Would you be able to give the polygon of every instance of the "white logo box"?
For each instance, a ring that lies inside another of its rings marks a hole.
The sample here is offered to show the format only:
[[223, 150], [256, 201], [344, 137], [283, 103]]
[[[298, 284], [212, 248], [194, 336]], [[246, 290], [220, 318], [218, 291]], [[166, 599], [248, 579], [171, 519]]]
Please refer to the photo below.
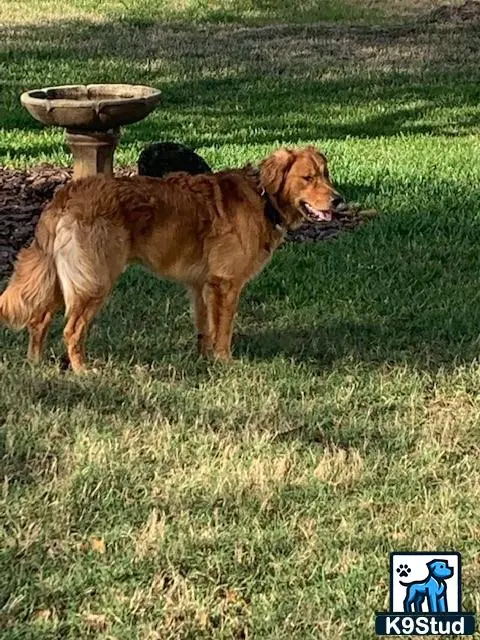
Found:
[[[438, 553], [395, 552], [391, 555], [390, 576], [391, 582], [390, 603], [392, 612], [404, 613], [404, 602], [408, 587], [401, 584], [423, 581], [428, 577], [429, 571], [427, 564], [433, 560], [443, 560], [453, 569], [453, 575], [445, 580], [447, 588], [447, 600], [448, 612], [459, 612], [461, 608], [461, 565], [460, 554], [453, 552]], [[426, 598], [422, 605], [422, 611], [429, 613]]]

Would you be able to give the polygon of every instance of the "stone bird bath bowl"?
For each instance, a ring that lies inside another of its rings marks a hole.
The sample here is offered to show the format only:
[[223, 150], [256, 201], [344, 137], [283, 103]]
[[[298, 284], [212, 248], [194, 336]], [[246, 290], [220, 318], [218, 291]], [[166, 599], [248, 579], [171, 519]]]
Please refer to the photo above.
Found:
[[147, 86], [115, 84], [93, 85], [74, 85], [60, 86], [29, 91], [21, 95], [21, 103], [33, 117], [46, 125], [59, 126], [66, 129], [66, 139], [72, 152], [74, 163], [73, 179], [100, 174], [113, 175], [113, 156], [119, 137], [119, 126], [131, 124], [143, 119], [158, 105], [160, 98], [160, 91]]

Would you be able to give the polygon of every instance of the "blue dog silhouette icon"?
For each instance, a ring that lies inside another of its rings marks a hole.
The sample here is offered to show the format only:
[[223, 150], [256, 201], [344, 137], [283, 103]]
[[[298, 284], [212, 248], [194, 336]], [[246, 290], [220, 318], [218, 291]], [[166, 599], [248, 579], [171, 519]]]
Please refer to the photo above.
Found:
[[448, 565], [447, 561], [438, 559], [434, 559], [427, 563], [428, 571], [428, 575], [424, 580], [407, 583], [400, 581], [401, 585], [407, 587], [407, 592], [403, 604], [405, 612], [409, 612], [422, 613], [422, 603], [427, 599], [428, 609], [430, 613], [444, 613], [448, 612], [447, 598], [446, 599], [447, 587], [445, 580], [453, 576], [454, 569]]

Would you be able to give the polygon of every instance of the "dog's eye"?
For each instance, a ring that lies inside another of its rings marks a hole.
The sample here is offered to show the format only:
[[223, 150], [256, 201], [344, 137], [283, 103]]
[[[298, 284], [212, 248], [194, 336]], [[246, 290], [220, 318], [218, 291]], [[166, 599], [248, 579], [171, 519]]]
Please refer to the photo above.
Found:
[[309, 182], [313, 181], [314, 177], [310, 175], [311, 176], [304, 176], [303, 179], [308, 182]]

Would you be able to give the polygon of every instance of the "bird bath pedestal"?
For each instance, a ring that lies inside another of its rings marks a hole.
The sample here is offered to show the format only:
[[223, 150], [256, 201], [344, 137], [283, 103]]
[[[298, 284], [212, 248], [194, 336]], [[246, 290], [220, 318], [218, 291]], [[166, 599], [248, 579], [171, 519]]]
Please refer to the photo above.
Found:
[[109, 176], [113, 175], [113, 159], [120, 133], [120, 127], [143, 119], [156, 107], [160, 99], [160, 92], [150, 87], [134, 85], [107, 84], [109, 85], [69, 85], [30, 91], [21, 95], [21, 103], [34, 118], [47, 125], [58, 126], [66, 128], [66, 139], [73, 156], [73, 178], [77, 179], [88, 176], [102, 174]]
[[66, 134], [66, 140], [71, 150], [73, 158], [73, 179], [78, 179], [84, 177], [98, 174], [113, 175], [113, 158], [119, 137], [119, 130], [117, 129], [104, 132], [82, 132], [67, 129]]

